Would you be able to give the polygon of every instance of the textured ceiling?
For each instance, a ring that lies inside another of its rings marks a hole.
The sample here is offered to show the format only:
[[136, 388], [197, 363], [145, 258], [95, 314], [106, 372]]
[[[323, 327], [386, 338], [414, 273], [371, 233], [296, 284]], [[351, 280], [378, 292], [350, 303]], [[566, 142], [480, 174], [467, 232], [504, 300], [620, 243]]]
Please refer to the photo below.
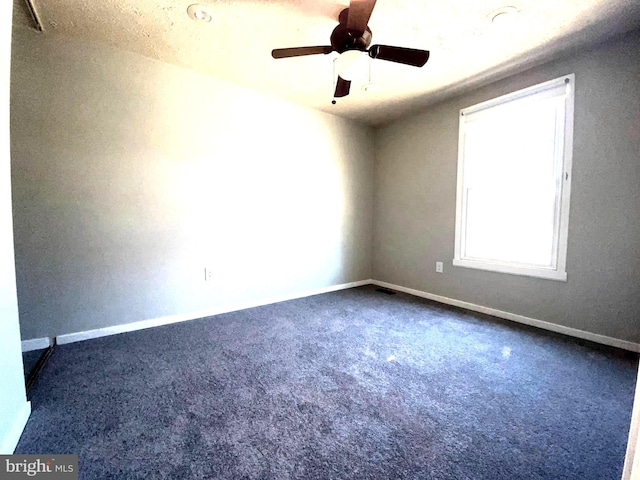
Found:
[[[273, 48], [314, 45], [327, 45], [340, 11], [348, 5], [348, 0], [202, 0], [213, 18], [210, 23], [194, 22], [187, 14], [187, 7], [195, 1], [157, 0], [32, 0], [41, 20], [45, 35], [63, 34], [102, 43], [204, 73], [320, 110], [378, 125], [466, 89], [486, 83], [622, 32], [640, 27], [640, 0], [432, 0], [428, 1], [378, 0], [369, 23], [373, 36], [373, 43], [428, 49], [432, 55], [424, 68], [418, 68], [377, 60], [371, 62], [371, 80], [379, 87], [374, 91], [363, 91], [366, 80], [352, 83], [351, 94], [333, 105], [333, 60], [337, 53], [275, 60], [269, 55]], [[491, 24], [490, 14], [504, 6], [514, 6], [520, 12], [504, 24]], [[14, 22], [19, 26], [32, 26], [24, 0], [15, 0]]]

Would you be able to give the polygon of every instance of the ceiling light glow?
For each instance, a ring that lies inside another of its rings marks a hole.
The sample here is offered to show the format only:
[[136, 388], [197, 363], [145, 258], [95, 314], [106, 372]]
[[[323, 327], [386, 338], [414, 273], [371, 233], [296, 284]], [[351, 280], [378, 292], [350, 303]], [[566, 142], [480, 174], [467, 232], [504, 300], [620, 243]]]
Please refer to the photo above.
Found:
[[368, 58], [367, 53], [359, 50], [347, 50], [339, 55], [339, 57], [335, 60], [336, 70], [340, 77], [346, 80], [352, 80], [366, 77], [366, 59]]

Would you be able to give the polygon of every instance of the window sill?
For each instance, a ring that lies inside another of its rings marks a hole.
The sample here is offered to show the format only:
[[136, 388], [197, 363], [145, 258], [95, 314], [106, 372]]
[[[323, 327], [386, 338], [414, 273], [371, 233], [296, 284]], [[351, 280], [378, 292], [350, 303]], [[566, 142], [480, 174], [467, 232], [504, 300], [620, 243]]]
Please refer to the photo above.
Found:
[[502, 273], [540, 278], [566, 282], [567, 280], [567, 273], [563, 271], [540, 268], [518, 266], [506, 264], [490, 263], [486, 262], [462, 259], [453, 259], [453, 266], [477, 269]]

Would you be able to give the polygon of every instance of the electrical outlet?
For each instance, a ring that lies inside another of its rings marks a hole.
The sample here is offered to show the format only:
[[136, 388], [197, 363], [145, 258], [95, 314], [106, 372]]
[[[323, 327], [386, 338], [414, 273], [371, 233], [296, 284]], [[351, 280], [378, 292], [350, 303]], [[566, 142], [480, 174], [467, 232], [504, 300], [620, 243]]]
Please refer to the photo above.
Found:
[[443, 262], [436, 262], [436, 272], [439, 273], [443, 273]]
[[213, 269], [209, 267], [205, 267], [205, 281], [213, 281]]

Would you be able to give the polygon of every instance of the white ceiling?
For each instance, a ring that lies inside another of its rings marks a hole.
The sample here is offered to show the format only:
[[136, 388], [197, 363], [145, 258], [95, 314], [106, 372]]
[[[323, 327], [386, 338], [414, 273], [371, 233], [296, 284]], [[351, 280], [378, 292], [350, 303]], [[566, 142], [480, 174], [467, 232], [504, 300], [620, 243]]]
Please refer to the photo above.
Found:
[[[210, 23], [194, 22], [187, 14], [187, 8], [194, 0], [32, 0], [44, 28], [42, 35], [63, 34], [103, 43], [220, 78], [310, 107], [376, 125], [384, 123], [453, 94], [497, 79], [622, 32], [640, 27], [640, 0], [378, 0], [369, 23], [373, 36], [372, 44], [385, 44], [429, 50], [432, 55], [424, 68], [418, 68], [377, 60], [371, 63], [372, 80], [380, 87], [374, 92], [361, 90], [365, 82], [352, 82], [351, 94], [333, 105], [333, 60], [337, 54], [321, 55], [274, 60], [269, 53], [274, 48], [329, 44], [329, 36], [336, 25], [339, 12], [348, 5], [348, 0], [199, 0], [214, 17]], [[490, 21], [491, 13], [504, 6], [514, 6], [520, 11], [509, 23], [498, 25]], [[32, 25], [23, 0], [15, 0], [14, 23], [24, 26]]]

